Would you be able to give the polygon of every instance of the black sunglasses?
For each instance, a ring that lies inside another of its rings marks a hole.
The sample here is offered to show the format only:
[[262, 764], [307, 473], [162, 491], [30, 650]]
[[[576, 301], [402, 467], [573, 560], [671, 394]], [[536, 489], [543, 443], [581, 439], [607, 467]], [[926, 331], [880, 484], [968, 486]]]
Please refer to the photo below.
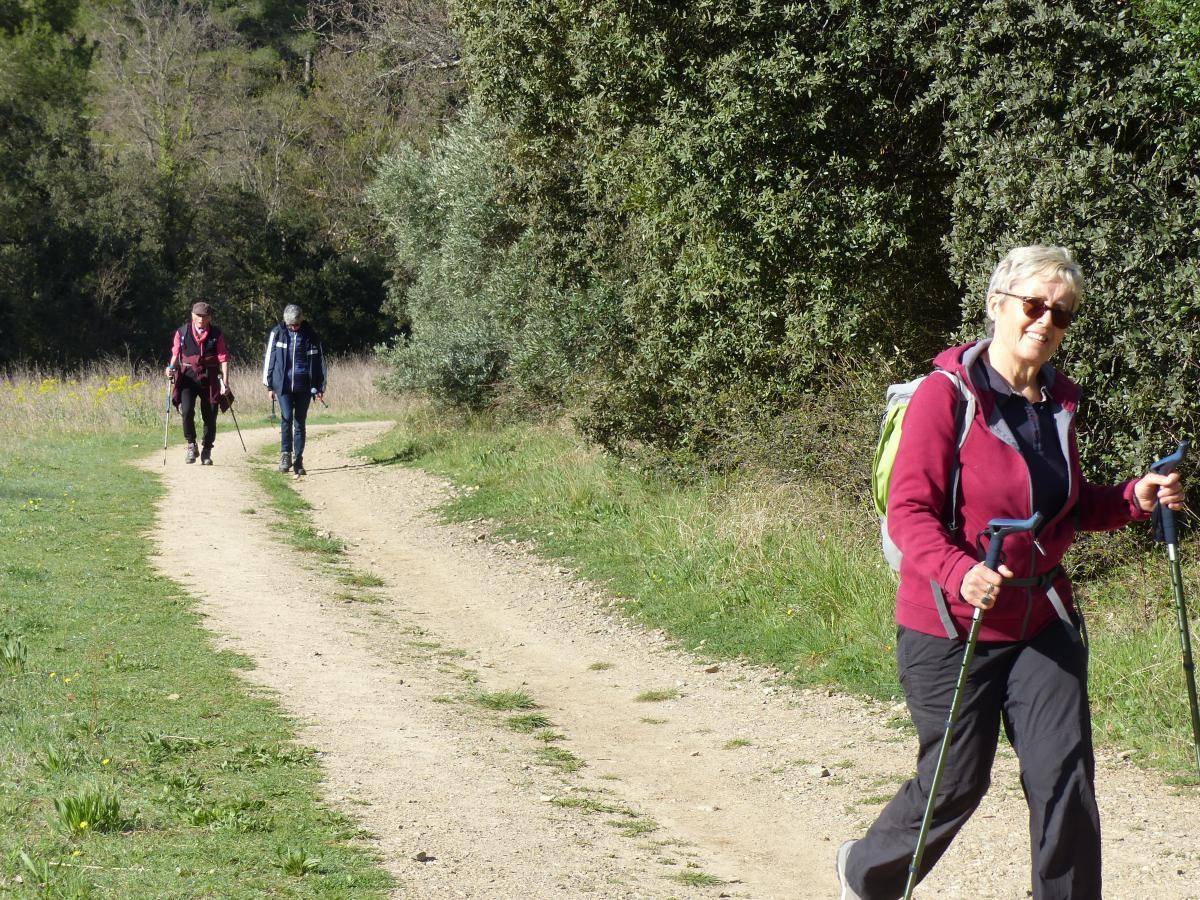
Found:
[[1055, 327], [1065, 330], [1071, 323], [1076, 315], [1073, 311], [1049, 305], [1044, 298], [1035, 296], [1027, 296], [994, 289], [993, 293], [999, 294], [1017, 299], [1022, 302], [1024, 315], [1033, 321], [1041, 318], [1048, 309], [1051, 314], [1051, 321]]

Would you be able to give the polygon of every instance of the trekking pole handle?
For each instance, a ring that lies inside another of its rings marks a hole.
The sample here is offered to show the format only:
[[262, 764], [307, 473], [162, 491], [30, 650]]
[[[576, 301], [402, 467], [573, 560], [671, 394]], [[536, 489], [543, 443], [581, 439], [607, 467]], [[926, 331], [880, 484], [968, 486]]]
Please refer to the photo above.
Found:
[[[1178, 545], [1178, 531], [1174, 511], [1168, 507], [1161, 504], [1156, 504], [1156, 512], [1159, 517], [1162, 540], [1165, 544]], [[1190, 445], [1189, 441], [1185, 440], [1180, 442], [1176, 451], [1152, 464], [1150, 470], [1156, 474], [1168, 475], [1175, 471], [1185, 458]]]
[[1150, 470], [1157, 474], [1168, 475], [1175, 471], [1185, 458], [1190, 447], [1190, 441], [1186, 440], [1180, 442], [1176, 451], [1168, 456], [1157, 461], [1151, 465]]
[[1011, 534], [1034, 531], [1044, 518], [1040, 512], [1035, 512], [1029, 519], [1023, 520], [997, 518], [989, 521], [986, 533], [989, 538], [989, 543], [985, 563], [987, 567], [993, 570], [998, 570], [1004, 539]]

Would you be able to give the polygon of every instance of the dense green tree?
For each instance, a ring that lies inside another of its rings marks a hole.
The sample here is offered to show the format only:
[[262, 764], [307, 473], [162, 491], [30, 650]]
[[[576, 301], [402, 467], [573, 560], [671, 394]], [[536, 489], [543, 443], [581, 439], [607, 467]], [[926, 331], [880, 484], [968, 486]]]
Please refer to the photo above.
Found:
[[[396, 330], [395, 322], [382, 314], [388, 276], [385, 248], [362, 192], [398, 132], [415, 139], [436, 126], [455, 88], [423, 93], [429, 106], [412, 116], [410, 88], [452, 57], [423, 56], [408, 70], [398, 66], [396, 29], [387, 40], [353, 31], [382, 26], [378, 17], [353, 21], [328, 2], [281, 0], [249, 5], [213, 0], [0, 0], [0, 350], [0, 364], [17, 360], [63, 364], [104, 352], [149, 359], [165, 355], [170, 328], [184, 320], [189, 304], [200, 297], [213, 301], [236, 349], [257, 356], [260, 337], [286, 302], [300, 302], [318, 322], [332, 349], [368, 350]], [[394, 11], [400, 19], [415, 11], [420, 34], [438, 44], [444, 5], [415, 1]]]
[[0, 363], [24, 356], [54, 355], [63, 332], [82, 319], [86, 303], [76, 277], [89, 269], [94, 243], [86, 228], [84, 209], [94, 192], [92, 156], [83, 116], [91, 47], [70, 32], [78, 4], [61, 0], [6, 0], [0, 4]]

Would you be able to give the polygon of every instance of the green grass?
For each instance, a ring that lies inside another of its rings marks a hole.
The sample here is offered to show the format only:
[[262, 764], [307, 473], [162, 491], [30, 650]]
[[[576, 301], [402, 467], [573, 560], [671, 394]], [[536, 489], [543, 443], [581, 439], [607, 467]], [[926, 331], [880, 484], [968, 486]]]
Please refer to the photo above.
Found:
[[0, 849], [0, 893], [14, 889], [20, 874], [26, 894], [65, 897], [386, 897], [392, 881], [356, 843], [357, 826], [319, 803], [320, 772], [312, 753], [293, 744], [293, 729], [274, 703], [254, 696], [235, 673], [249, 662], [237, 654], [214, 650], [190, 596], [150, 567], [147, 534], [160, 488], [152, 476], [125, 463], [154, 450], [152, 433], [7, 441], [0, 456], [0, 536], [9, 551], [0, 566]]
[[338, 573], [338, 577], [341, 582], [349, 586], [371, 588], [385, 586], [386, 582], [381, 578], [372, 574], [352, 571], [347, 571]]
[[[254, 475], [259, 484], [267, 494], [273, 507], [282, 519], [273, 526], [277, 533], [297, 550], [315, 555], [320, 560], [327, 563], [337, 562], [346, 549], [343, 541], [314, 528], [309, 517], [312, 507], [292, 486], [293, 476], [269, 468], [264, 455], [260, 455], [257, 459], [261, 464], [254, 469]], [[370, 576], [355, 576], [369, 579]]]
[[648, 690], [640, 693], [634, 698], [636, 702], [661, 702], [679, 698], [680, 694], [677, 689], [672, 688], [664, 689]]
[[668, 876], [673, 880], [687, 886], [696, 887], [712, 887], [724, 885], [725, 881], [716, 877], [700, 871], [684, 871]]
[[521, 690], [510, 690], [508, 691], [486, 692], [477, 693], [472, 699], [475, 703], [488, 709], [501, 711], [510, 710], [527, 710], [536, 708], [537, 704], [531, 696]]
[[[586, 446], [565, 428], [496, 423], [485, 415], [459, 419], [418, 412], [365, 452], [376, 461], [417, 465], [469, 489], [442, 508], [448, 521], [490, 520], [490, 534], [533, 541], [540, 552], [621, 596], [625, 610], [651, 627], [663, 629], [686, 647], [704, 646], [706, 656], [737, 657], [779, 668], [793, 683], [829, 685], [882, 700], [900, 696], [894, 661], [894, 577], [880, 558], [877, 524], [864, 505], [820, 485], [786, 485], [755, 475], [699, 476], [685, 483], [642, 472]], [[1098, 536], [1078, 553], [1087, 565], [1096, 546], [1128, 564], [1078, 586], [1086, 599], [1092, 638], [1091, 697], [1098, 743], [1131, 749], [1139, 762], [1185, 773], [1192, 767], [1187, 707], [1165, 561], [1118, 537]], [[1191, 598], [1193, 626], [1200, 621], [1200, 543], [1193, 539], [1183, 548], [1186, 593]]]
[[549, 766], [563, 772], [570, 773], [577, 772], [585, 766], [584, 761], [567, 750], [558, 747], [549, 746], [538, 749], [535, 753], [536, 760], [541, 764]]
[[529, 713], [508, 718], [504, 724], [512, 730], [523, 733], [534, 733], [546, 728], [551, 727], [552, 723], [548, 717], [539, 713]]
[[556, 797], [551, 800], [552, 804], [559, 807], [578, 810], [588, 814], [601, 813], [612, 815], [620, 815], [636, 819], [636, 813], [624, 806], [605, 802], [592, 797], [571, 796], [569, 797]]
[[638, 817], [631, 819], [621, 819], [607, 820], [606, 824], [617, 828], [623, 836], [632, 838], [639, 837], [652, 833], [660, 827], [654, 820], [643, 817]]

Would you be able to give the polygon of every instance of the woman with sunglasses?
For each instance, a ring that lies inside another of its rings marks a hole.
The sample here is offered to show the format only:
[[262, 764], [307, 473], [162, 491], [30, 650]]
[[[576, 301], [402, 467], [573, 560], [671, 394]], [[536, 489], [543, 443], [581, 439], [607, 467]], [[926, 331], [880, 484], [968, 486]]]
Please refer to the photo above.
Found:
[[[919, 738], [917, 775], [902, 786], [861, 840], [843, 843], [836, 858], [843, 899], [890, 900], [903, 895], [974, 608], [986, 610], [935, 806], [919, 877], [936, 863], [987, 792], [1001, 724], [1017, 754], [1029, 813], [1034, 899], [1101, 897], [1100, 823], [1094, 793], [1094, 765], [1087, 691], [1087, 636], [1061, 561], [1079, 530], [1111, 530], [1148, 517], [1157, 501], [1177, 509], [1184, 497], [1178, 475], [1149, 474], [1114, 486], [1092, 485], [1083, 478], [1076, 443], [1075, 419], [1080, 389], [1050, 364], [1080, 306], [1084, 289], [1082, 271], [1065, 247], [1034, 246], [1012, 249], [995, 269], [985, 299], [991, 338], [944, 350], [934, 364], [958, 378], [926, 377], [908, 406], [889, 491], [888, 530], [902, 554], [896, 612], [898, 673]], [[998, 573], [985, 567], [979, 537], [991, 518], [1028, 519], [1036, 510], [1044, 517], [1036, 533], [1009, 536]], [[963, 389], [975, 393], [973, 421], [964, 423]]]

